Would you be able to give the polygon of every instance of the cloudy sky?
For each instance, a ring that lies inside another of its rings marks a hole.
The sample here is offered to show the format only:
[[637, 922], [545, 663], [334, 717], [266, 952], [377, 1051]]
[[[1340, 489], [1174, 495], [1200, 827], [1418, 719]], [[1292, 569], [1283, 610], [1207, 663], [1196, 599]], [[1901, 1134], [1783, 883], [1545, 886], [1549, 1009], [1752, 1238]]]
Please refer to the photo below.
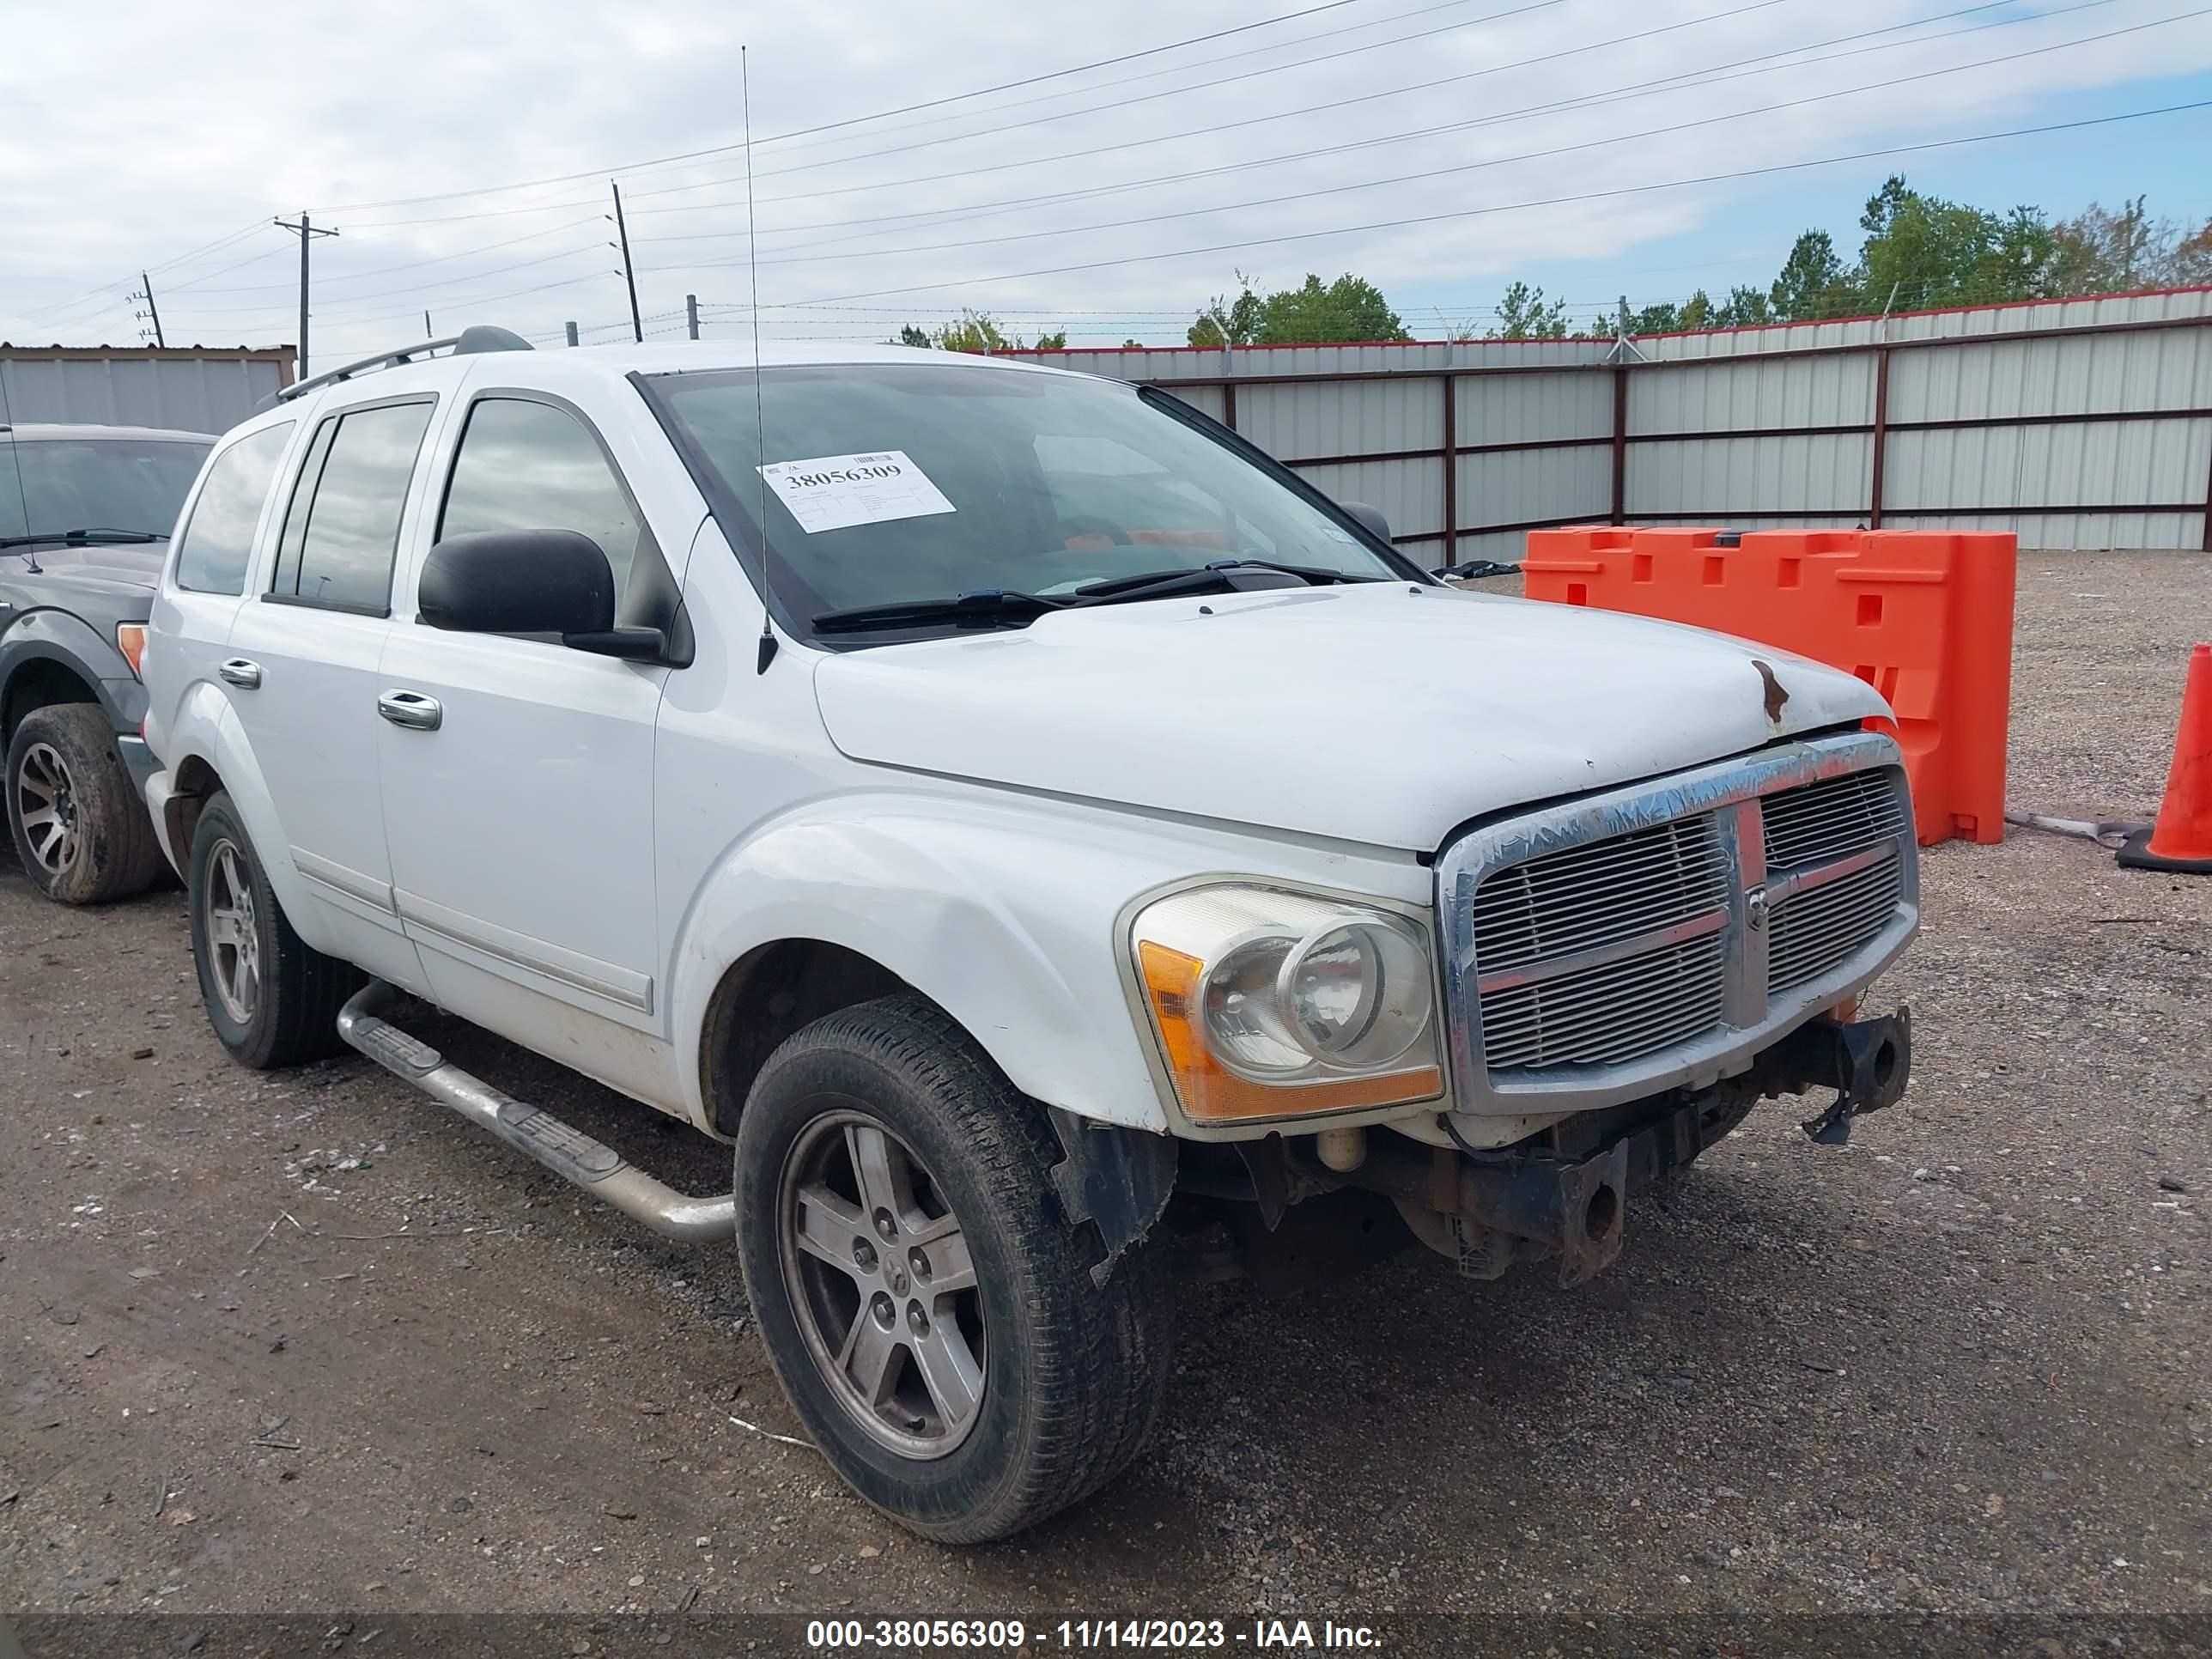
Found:
[[1352, 270], [1380, 283], [1418, 335], [1486, 320], [1507, 282], [1525, 276], [1589, 316], [1624, 291], [1637, 305], [1769, 279], [1799, 229], [1821, 224], [1855, 251], [1858, 206], [1887, 172], [1987, 206], [2035, 202], [2057, 214], [2148, 191], [2153, 210], [2201, 222], [2212, 212], [2212, 107], [2113, 119], [2212, 100], [2212, 0], [1205, 0], [1108, 7], [1066, 0], [770, 5], [686, 0], [618, 7], [556, 0], [383, 0], [283, 8], [190, 0], [1, 0], [0, 340], [136, 343], [139, 270], [149, 270], [169, 343], [268, 343], [296, 338], [297, 240], [269, 222], [303, 211], [342, 234], [314, 246], [313, 351], [321, 363], [471, 321], [611, 339], [630, 326], [609, 207], [609, 178], [621, 181], [647, 331], [680, 331], [685, 295], [697, 295], [713, 334], [740, 328], [748, 296], [738, 46], [750, 48], [762, 302], [775, 336], [875, 338], [976, 307], [1026, 336], [1064, 327], [1075, 341], [1177, 343], [1194, 308], [1248, 272], [1264, 288]]

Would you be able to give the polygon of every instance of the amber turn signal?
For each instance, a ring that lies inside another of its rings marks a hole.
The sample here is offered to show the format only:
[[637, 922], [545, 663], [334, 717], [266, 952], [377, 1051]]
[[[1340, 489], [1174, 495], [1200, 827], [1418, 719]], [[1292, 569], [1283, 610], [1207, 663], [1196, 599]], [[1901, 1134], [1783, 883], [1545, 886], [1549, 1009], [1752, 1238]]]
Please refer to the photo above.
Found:
[[1141, 940], [1136, 949], [1148, 1003], [1158, 1031], [1166, 1065], [1186, 1115], [1194, 1122], [1218, 1122], [1295, 1118], [1316, 1114], [1355, 1110], [1431, 1097], [1443, 1091], [1441, 1070], [1433, 1065], [1383, 1075], [1267, 1085], [1253, 1082], [1229, 1072], [1210, 1054], [1200, 1030], [1200, 986], [1204, 963], [1194, 956], [1152, 941]]
[[118, 625], [116, 631], [116, 644], [135, 677], [143, 678], [141, 665], [146, 645], [147, 629], [143, 623], [125, 623]]

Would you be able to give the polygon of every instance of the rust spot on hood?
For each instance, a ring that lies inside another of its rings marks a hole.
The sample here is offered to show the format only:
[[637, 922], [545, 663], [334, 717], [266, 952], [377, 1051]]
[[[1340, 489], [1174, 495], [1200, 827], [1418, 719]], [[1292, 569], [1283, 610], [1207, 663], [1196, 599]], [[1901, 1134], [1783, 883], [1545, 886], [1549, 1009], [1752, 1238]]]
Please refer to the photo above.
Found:
[[1766, 718], [1771, 723], [1778, 724], [1782, 717], [1782, 711], [1790, 695], [1778, 680], [1771, 665], [1763, 659], [1752, 659], [1752, 665], [1759, 673], [1764, 687], [1764, 707]]

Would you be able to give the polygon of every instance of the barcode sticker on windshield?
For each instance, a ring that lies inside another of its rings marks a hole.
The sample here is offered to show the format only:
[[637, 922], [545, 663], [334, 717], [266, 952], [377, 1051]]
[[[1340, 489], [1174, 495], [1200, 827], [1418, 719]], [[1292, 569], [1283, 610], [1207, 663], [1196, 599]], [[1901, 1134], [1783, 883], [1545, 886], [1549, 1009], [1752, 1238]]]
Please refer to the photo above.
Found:
[[955, 512], [955, 507], [902, 451], [827, 457], [765, 465], [757, 469], [808, 534], [856, 526]]

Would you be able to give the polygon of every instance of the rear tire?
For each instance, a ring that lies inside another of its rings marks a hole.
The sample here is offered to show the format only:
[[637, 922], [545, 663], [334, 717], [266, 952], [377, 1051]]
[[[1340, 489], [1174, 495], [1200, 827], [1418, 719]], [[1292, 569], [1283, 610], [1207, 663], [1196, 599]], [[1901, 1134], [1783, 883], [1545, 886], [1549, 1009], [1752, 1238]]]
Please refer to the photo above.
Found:
[[137, 895], [150, 885], [164, 865], [150, 817], [118, 751], [111, 723], [100, 704], [55, 703], [32, 711], [18, 724], [6, 754], [6, 802], [9, 829], [28, 879], [50, 900], [72, 906], [106, 902]]
[[1099, 1285], [1091, 1273], [1104, 1256], [1094, 1229], [1064, 1218], [1049, 1174], [1062, 1155], [1046, 1119], [945, 1012], [906, 993], [841, 1011], [802, 1029], [770, 1055], [740, 1116], [736, 1150], [738, 1238], [752, 1310], [786, 1395], [830, 1465], [870, 1504], [921, 1535], [958, 1544], [1003, 1538], [1089, 1497], [1133, 1460], [1155, 1423], [1167, 1381], [1175, 1306], [1164, 1229], [1127, 1248]]
[[218, 1038], [234, 1060], [252, 1070], [276, 1069], [328, 1056], [343, 1049], [334, 1023], [343, 1004], [365, 981], [359, 969], [307, 946], [284, 915], [228, 794], [218, 793], [207, 803], [198, 821], [187, 863], [188, 905], [192, 949], [205, 1011]]

